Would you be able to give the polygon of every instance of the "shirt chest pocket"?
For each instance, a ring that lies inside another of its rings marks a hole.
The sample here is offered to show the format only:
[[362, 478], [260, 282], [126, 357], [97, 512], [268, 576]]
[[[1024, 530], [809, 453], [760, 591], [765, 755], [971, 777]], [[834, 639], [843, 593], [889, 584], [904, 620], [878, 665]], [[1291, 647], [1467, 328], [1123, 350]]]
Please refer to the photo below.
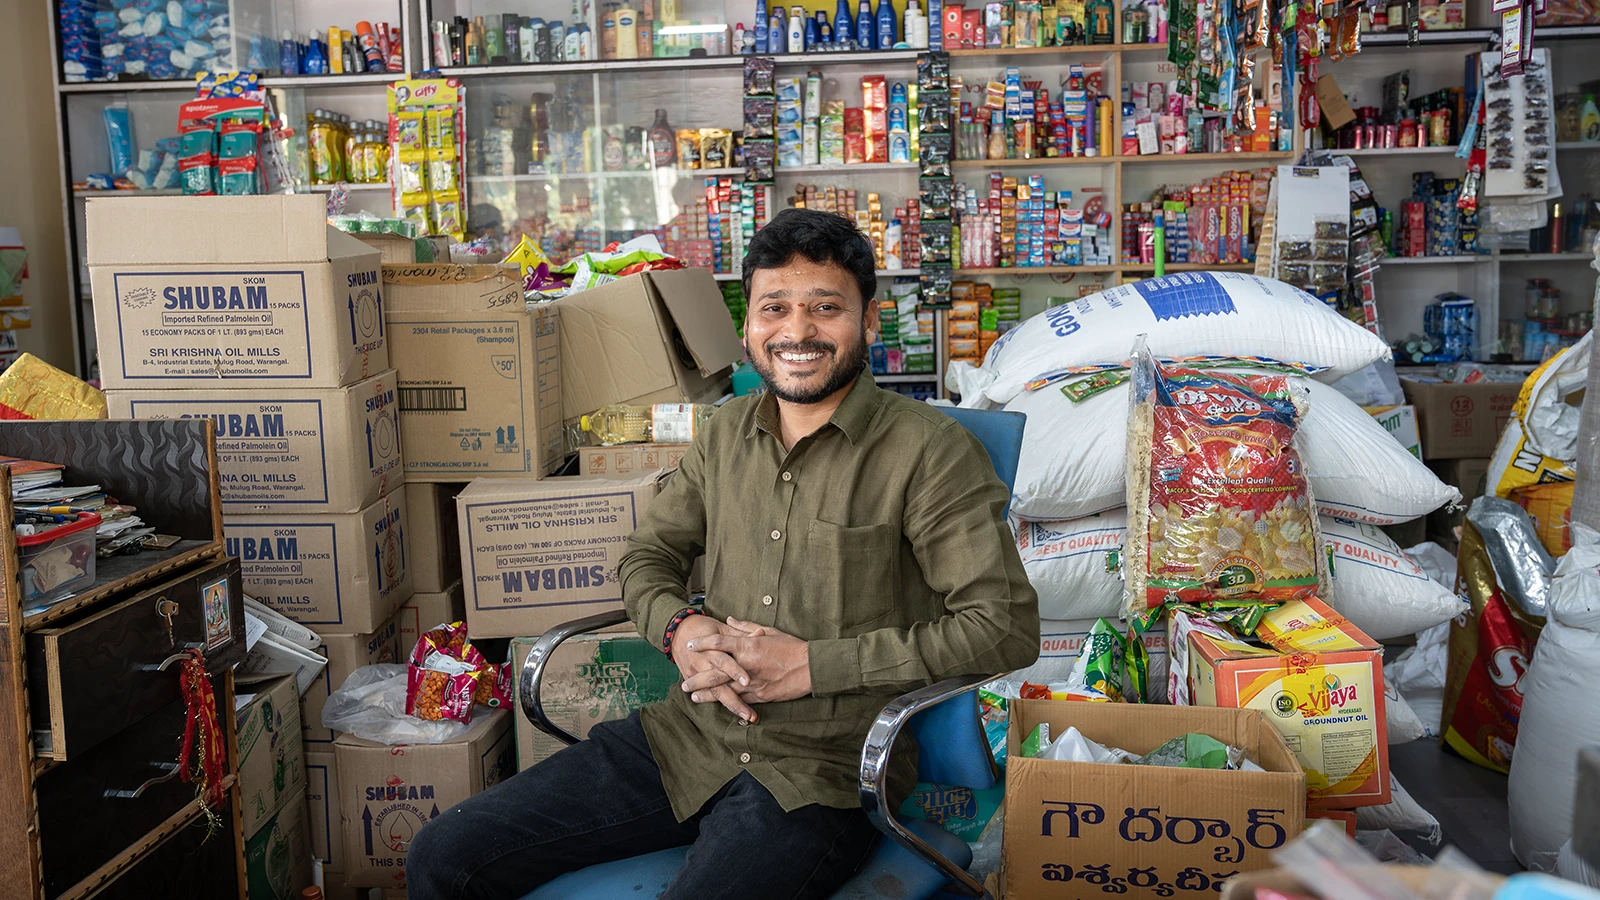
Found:
[[813, 573], [808, 581], [815, 586], [820, 615], [847, 630], [873, 622], [888, 615], [894, 608], [901, 533], [893, 525], [883, 524], [847, 527], [813, 519], [809, 527], [808, 536], [812, 559], [807, 562]]

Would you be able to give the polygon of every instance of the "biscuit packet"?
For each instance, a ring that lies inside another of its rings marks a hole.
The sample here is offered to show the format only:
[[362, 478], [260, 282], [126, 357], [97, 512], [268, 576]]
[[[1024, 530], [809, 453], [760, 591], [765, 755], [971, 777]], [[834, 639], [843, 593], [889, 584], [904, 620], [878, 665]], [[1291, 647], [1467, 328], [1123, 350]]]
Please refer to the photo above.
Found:
[[1201, 370], [1159, 363], [1140, 340], [1134, 351], [1127, 463], [1129, 530], [1125, 563], [1128, 611], [1135, 619], [1170, 603], [1219, 608], [1273, 605], [1314, 595], [1326, 596], [1326, 568], [1310, 485], [1292, 441], [1308, 405], [1306, 386], [1290, 376]]

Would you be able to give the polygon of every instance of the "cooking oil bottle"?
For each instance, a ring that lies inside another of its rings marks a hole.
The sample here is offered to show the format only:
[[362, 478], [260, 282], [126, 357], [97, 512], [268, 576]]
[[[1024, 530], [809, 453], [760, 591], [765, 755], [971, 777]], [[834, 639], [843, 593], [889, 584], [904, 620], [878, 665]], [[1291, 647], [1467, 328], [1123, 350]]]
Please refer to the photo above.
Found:
[[670, 443], [691, 443], [716, 409], [710, 404], [657, 404], [650, 406], [617, 405], [607, 406], [581, 418], [580, 425], [593, 441], [603, 445], [643, 442]]
[[310, 161], [311, 180], [313, 184], [322, 185], [335, 183], [339, 178], [335, 145], [335, 125], [325, 111], [319, 108], [314, 110], [308, 118], [308, 146]]

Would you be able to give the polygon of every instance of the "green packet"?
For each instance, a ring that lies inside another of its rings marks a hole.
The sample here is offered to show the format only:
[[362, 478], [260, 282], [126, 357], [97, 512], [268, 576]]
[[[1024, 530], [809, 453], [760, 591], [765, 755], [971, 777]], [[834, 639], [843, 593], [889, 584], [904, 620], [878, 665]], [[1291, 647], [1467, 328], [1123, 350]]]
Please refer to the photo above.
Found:
[[1132, 760], [1129, 764], [1168, 767], [1214, 769], [1228, 769], [1228, 749], [1227, 745], [1209, 736], [1195, 733], [1189, 733], [1169, 741], [1142, 757]]
[[1036, 758], [1050, 743], [1050, 727], [1048, 723], [1041, 723], [1023, 740], [1020, 748], [1022, 758]]
[[922, 782], [918, 782], [913, 792], [900, 806], [899, 815], [905, 818], [917, 819], [930, 822], [969, 842], [977, 841], [988, 823], [999, 808], [1004, 798], [1003, 784], [984, 790]]

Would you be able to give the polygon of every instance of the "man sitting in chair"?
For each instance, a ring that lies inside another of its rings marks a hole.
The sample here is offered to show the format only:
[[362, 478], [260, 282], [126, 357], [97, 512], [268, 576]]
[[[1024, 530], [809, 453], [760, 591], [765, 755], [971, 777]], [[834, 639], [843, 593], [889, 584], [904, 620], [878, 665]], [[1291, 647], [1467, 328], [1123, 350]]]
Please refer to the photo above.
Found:
[[[619, 572], [626, 608], [638, 631], [680, 667], [683, 689], [625, 719], [594, 725], [587, 739], [445, 812], [418, 833], [406, 862], [412, 900], [516, 898], [566, 871], [688, 844], [687, 861], [662, 897], [678, 900], [718, 898], [828, 898], [868, 859], [878, 835], [859, 804], [857, 782], [864, 737], [884, 704], [901, 694], [951, 676], [1012, 671], [1037, 659], [1040, 626], [1036, 601], [1002, 512], [1009, 497], [978, 441], [955, 420], [922, 403], [878, 387], [865, 368], [878, 323], [874, 248], [848, 219], [816, 210], [784, 210], [754, 237], [745, 260], [746, 347], [767, 391], [730, 401], [715, 413], [628, 541]], [[915, 784], [915, 753], [900, 751], [890, 765], [890, 789], [897, 803]], [[708, 588], [703, 608], [691, 605], [685, 586], [693, 561], [704, 552]]]

